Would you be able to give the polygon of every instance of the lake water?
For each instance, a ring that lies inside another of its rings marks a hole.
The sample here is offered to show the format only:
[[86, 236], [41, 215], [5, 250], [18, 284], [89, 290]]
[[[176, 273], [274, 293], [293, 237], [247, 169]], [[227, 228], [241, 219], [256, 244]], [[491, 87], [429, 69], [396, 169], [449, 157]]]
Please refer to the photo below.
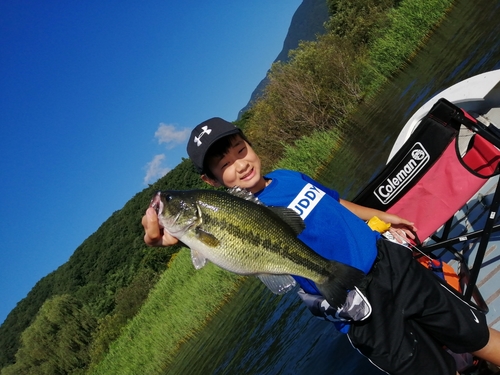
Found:
[[[231, 301], [227, 303], [202, 332], [182, 346], [173, 364], [166, 370], [165, 374], [246, 374], [250, 375], [301, 374], [354, 374], [373, 375], [381, 373], [351, 347], [345, 336], [336, 332], [332, 324], [314, 318], [300, 302], [295, 293], [291, 292], [283, 296], [274, 296], [257, 279], [249, 278]], [[399, 73], [386, 86], [371, 103], [364, 104], [351, 120], [352, 134], [349, 142], [334, 157], [319, 179], [323, 183], [338, 190], [344, 198], [352, 198], [383, 165], [401, 128], [414, 111], [428, 99], [449, 86], [468, 77], [487, 71], [500, 68], [500, 2], [491, 0], [457, 0], [454, 8], [416, 57]]]

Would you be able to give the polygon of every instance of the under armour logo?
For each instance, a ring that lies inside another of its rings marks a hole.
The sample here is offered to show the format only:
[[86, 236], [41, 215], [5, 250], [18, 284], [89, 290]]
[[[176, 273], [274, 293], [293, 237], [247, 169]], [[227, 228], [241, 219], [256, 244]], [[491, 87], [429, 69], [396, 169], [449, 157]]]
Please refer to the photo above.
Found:
[[198, 147], [202, 144], [201, 140], [202, 136], [206, 134], [210, 134], [212, 130], [213, 129], [208, 129], [208, 126], [203, 126], [202, 129], [203, 131], [196, 137], [195, 135], [194, 140]]

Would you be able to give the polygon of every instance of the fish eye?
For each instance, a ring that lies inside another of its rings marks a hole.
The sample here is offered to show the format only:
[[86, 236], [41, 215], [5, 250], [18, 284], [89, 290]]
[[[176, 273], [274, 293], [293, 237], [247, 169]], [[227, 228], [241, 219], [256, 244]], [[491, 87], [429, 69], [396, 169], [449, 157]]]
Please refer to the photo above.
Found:
[[165, 196], [165, 200], [168, 202], [172, 200], [173, 199], [172, 195], [169, 194]]

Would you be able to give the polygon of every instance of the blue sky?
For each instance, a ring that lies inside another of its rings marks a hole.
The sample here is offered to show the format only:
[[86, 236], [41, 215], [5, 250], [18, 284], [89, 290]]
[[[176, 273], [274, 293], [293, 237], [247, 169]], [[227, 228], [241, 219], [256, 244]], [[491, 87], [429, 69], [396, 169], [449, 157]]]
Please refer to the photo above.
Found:
[[210, 117], [217, 116], [233, 121], [280, 51], [293, 14], [300, 4], [300, 0], [254, 0], [250, 1], [216, 0], [209, 2], [188, 0], [138, 1], [48, 1], [19, 0], [0, 2], [0, 208], [0, 323], [40, 279], [67, 261], [76, 248], [110, 216], [138, 192], [176, 166], [185, 155], [186, 137], [191, 128]]

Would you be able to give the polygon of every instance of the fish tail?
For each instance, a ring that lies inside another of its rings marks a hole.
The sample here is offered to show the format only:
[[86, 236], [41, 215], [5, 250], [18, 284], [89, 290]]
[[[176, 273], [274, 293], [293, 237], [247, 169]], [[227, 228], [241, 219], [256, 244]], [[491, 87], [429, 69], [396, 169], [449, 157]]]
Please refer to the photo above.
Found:
[[354, 289], [355, 286], [360, 285], [362, 281], [365, 277], [365, 273], [358, 269], [345, 264], [334, 261], [331, 261], [329, 267], [329, 273], [325, 281], [320, 284], [316, 283], [318, 289], [332, 307], [341, 307], [345, 302], [348, 291]]

